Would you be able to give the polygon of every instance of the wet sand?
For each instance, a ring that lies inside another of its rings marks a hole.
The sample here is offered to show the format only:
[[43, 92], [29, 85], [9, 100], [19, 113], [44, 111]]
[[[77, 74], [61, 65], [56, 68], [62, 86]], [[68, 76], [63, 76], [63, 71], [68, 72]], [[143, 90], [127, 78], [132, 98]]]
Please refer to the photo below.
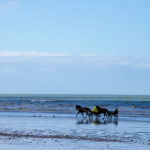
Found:
[[114, 150], [127, 150], [125, 149], [134, 150], [149, 150], [150, 146], [150, 133], [149, 129], [150, 121], [140, 121], [143, 119], [123, 118], [119, 118], [114, 120], [102, 119], [98, 120], [94, 117], [93, 120], [83, 119], [79, 116], [77, 120], [74, 115], [53, 114], [37, 113], [6, 113], [2, 112], [4, 113], [0, 113], [0, 149], [5, 150], [21, 150], [19, 149], [26, 150], [24, 149], [33, 150], [45, 150], [52, 149], [50, 150], [77, 149], [81, 150], [88, 149], [97, 149], [97, 150], [101, 149], [105, 150], [107, 149]]
[[81, 140], [61, 139], [51, 139], [25, 138], [0, 138], [0, 149], [5, 150], [44, 150], [83, 150], [91, 149], [100, 150], [136, 150], [149, 150], [149, 148], [150, 146], [146, 145], [134, 144], [126, 143], [108, 142], [98, 142]]
[[[91, 149], [100, 150], [128, 150], [150, 150], [150, 129], [149, 131], [150, 123], [150, 96], [108, 95], [0, 95], [0, 150], [27, 150], [25, 149], [32, 150], [72, 150], [76, 149], [83, 150]], [[103, 120], [103, 114], [100, 119], [92, 118], [94, 119], [83, 119], [80, 114], [76, 120], [76, 112], [75, 105], [79, 105], [90, 108], [92, 110], [95, 105], [105, 107], [112, 112], [116, 107], [119, 109], [119, 117], [111, 120], [107, 118]]]

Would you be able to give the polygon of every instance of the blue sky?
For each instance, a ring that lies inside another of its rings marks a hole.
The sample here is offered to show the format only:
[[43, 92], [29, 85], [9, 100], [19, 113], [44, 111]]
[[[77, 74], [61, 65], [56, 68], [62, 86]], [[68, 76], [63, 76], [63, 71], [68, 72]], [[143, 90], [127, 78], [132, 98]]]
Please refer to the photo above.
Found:
[[107, 1], [101, 0], [75, 0], [43, 0], [1, 0], [0, 3], [0, 85], [0, 93], [46, 93], [51, 94], [60, 93], [99, 94], [149, 94], [150, 84], [150, 43], [149, 45], [150, 37], [150, 8], [150, 0], [111, 0]]

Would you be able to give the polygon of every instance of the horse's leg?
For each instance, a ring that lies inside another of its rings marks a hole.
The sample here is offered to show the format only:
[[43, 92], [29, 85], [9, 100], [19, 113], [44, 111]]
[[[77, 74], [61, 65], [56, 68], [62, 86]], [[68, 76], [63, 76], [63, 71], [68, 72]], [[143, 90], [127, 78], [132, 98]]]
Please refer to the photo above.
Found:
[[98, 112], [97, 114], [97, 118], [100, 118], [100, 114]]
[[112, 114], [110, 112], [110, 116], [112, 120]]
[[91, 112], [90, 111], [89, 118], [93, 118], [93, 115], [95, 115]]
[[[87, 117], [87, 112], [85, 112], [81, 113], [83, 114], [83, 115], [82, 115], [84, 119]], [[86, 113], [86, 117], [85, 115], [84, 117], [84, 113]]]
[[85, 119], [87, 117], [88, 113], [86, 111], [86, 114]]
[[92, 120], [94, 114], [91, 112], [88, 113], [89, 119], [90, 120]]
[[106, 116], [106, 113], [102, 113], [104, 114], [103, 120]]
[[77, 117], [80, 112], [78, 111], [76, 115], [76, 119]]
[[105, 113], [105, 117], [109, 118], [108, 117], [108, 115], [106, 111]]
[[110, 119], [112, 119], [112, 117], [111, 112], [108, 111], [107, 113]]
[[84, 117], [83, 112], [81, 112], [83, 119]]
[[89, 117], [89, 122], [91, 122], [93, 118], [93, 114], [90, 114]]
[[96, 117], [96, 121], [99, 117], [99, 114], [97, 113], [95, 113]]

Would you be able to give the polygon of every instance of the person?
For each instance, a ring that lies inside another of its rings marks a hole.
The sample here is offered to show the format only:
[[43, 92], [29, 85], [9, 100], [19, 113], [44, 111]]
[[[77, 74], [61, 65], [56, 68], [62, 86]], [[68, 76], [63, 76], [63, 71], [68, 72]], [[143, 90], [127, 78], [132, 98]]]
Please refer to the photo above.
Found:
[[118, 108], [115, 108], [115, 111], [113, 111], [112, 110], [111, 115], [118, 116]]
[[93, 113], [94, 111], [94, 113], [98, 113], [99, 111], [97, 107], [95, 105], [94, 107]]
[[117, 116], [118, 113], [118, 108], [115, 108], [115, 112]]

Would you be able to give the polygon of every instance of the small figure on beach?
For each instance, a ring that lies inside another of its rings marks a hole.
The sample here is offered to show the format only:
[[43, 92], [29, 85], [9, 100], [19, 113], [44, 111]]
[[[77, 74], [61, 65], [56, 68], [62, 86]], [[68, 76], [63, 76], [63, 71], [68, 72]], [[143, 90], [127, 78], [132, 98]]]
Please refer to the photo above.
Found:
[[98, 113], [99, 111], [97, 107], [95, 105], [93, 111], [94, 113]]
[[[79, 106], [81, 105], [76, 105], [76, 110], [78, 110], [78, 111], [76, 115], [77, 118], [78, 114], [80, 114], [80, 112], [84, 119], [85, 118], [87, 117], [88, 114], [88, 116], [92, 114], [92, 112], [90, 108], [84, 107]], [[86, 116], [83, 115], [86, 114]]]
[[92, 112], [92, 115], [94, 115], [98, 117], [100, 116], [99, 107], [98, 106], [94, 106], [94, 108]]
[[115, 108], [115, 111], [111, 111], [111, 115], [118, 116], [118, 108]]
[[94, 106], [94, 108], [92, 112], [91, 109], [86, 107], [83, 107], [79, 105], [76, 105], [76, 110], [78, 110], [77, 115], [76, 113], [76, 118], [80, 112], [84, 119], [85, 118], [88, 116], [90, 117], [93, 116], [100, 117], [101, 114], [104, 114], [104, 118], [103, 119], [106, 117], [112, 118], [112, 116], [117, 117], [118, 117], [118, 108], [117, 108], [113, 111], [109, 111], [108, 109], [97, 106]]

